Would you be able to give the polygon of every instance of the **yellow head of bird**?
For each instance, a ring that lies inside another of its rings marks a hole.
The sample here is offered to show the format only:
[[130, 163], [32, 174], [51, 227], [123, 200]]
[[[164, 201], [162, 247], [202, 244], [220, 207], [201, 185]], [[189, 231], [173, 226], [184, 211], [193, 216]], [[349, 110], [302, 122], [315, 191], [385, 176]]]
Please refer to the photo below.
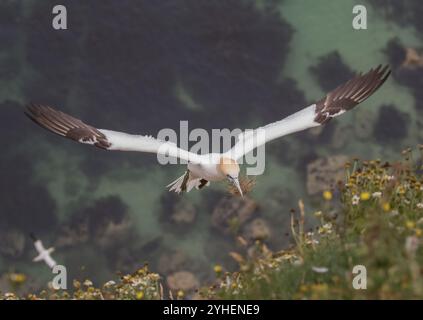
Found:
[[219, 169], [224, 176], [238, 189], [240, 195], [243, 196], [243, 193], [238, 178], [240, 170], [238, 163], [234, 160], [229, 158], [223, 157], [220, 160], [219, 165]]
[[220, 160], [219, 165], [219, 170], [226, 176], [230, 176], [234, 178], [237, 178], [239, 174], [240, 170], [238, 163], [234, 160], [230, 158], [224, 157], [223, 156]]

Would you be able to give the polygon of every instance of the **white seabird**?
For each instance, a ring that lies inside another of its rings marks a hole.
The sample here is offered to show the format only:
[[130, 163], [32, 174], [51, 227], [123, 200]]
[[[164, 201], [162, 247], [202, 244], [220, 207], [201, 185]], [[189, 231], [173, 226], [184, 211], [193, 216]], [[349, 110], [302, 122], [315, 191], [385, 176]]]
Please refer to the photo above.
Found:
[[183, 191], [189, 191], [194, 187], [201, 189], [212, 181], [228, 180], [242, 193], [238, 177], [240, 171], [239, 162], [245, 155], [261, 145], [286, 135], [313, 127], [325, 124], [333, 118], [346, 112], [365, 100], [377, 90], [386, 80], [390, 73], [388, 66], [382, 67], [381, 65], [363, 74], [359, 74], [330, 92], [323, 98], [291, 116], [256, 129], [250, 134], [242, 135], [232, 149], [224, 153], [213, 153], [201, 155], [179, 148], [175, 144], [148, 136], [131, 134], [96, 128], [87, 124], [76, 118], [47, 106], [31, 104], [27, 108], [26, 115], [39, 125], [61, 136], [86, 144], [92, 145], [107, 150], [134, 151], [160, 154], [181, 159], [188, 161], [187, 170], [185, 174], [168, 185], [171, 191], [179, 193]]
[[51, 254], [54, 250], [53, 246], [48, 249], [45, 249], [43, 245], [41, 240], [36, 238], [35, 236], [31, 235], [32, 240], [33, 238], [35, 248], [38, 253], [38, 257], [37, 255], [33, 260], [35, 262], [44, 261], [50, 269], [57, 265], [56, 261], [51, 257]]

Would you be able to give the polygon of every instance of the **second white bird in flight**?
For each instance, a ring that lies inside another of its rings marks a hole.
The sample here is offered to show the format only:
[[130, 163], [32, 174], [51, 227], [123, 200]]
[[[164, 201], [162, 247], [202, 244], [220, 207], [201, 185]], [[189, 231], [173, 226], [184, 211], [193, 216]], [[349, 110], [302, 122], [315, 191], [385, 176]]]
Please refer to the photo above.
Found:
[[51, 254], [54, 250], [54, 248], [52, 247], [48, 249], [45, 249], [43, 245], [41, 240], [36, 238], [35, 236], [31, 234], [31, 237], [34, 242], [34, 244], [35, 248], [38, 253], [38, 255], [32, 261], [37, 262], [44, 261], [50, 269], [51, 269], [56, 266], [56, 262], [51, 256]]
[[184, 150], [169, 142], [156, 139], [150, 136], [134, 135], [108, 130], [95, 128], [69, 115], [47, 106], [33, 104], [27, 107], [26, 115], [39, 125], [57, 134], [85, 144], [89, 144], [107, 150], [135, 151], [161, 154], [182, 159], [188, 161], [188, 167], [185, 174], [167, 186], [173, 191], [179, 193], [183, 191], [189, 191], [193, 188], [201, 189], [211, 181], [219, 181], [227, 179], [242, 193], [239, 181], [239, 174], [240, 170], [238, 162], [243, 156], [261, 145], [288, 134], [324, 124], [333, 118], [346, 112], [365, 100], [377, 90], [388, 78], [390, 71], [388, 67], [379, 66], [364, 74], [360, 74], [333, 90], [320, 100], [296, 113], [281, 120], [256, 129], [255, 132], [261, 132], [263, 138], [258, 139], [256, 135], [250, 134], [241, 136], [232, 149], [224, 153], [215, 153], [200, 155]]

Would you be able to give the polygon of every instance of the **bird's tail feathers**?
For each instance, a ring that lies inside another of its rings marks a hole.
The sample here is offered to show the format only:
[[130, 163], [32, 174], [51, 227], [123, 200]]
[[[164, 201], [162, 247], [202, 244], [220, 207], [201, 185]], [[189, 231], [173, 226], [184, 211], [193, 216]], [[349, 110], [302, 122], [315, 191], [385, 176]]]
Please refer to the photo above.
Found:
[[200, 179], [198, 178], [190, 180], [187, 183], [187, 192], [191, 191], [194, 187], [197, 189], [199, 189], [200, 181]]
[[167, 186], [165, 187], [169, 188], [169, 191], [173, 191], [179, 194], [180, 193], [186, 191], [184, 192], [188, 192], [190, 191], [195, 187], [196, 189], [200, 189], [205, 186], [209, 185], [209, 182], [203, 179], [199, 178], [195, 178], [190, 175], [189, 171], [186, 172], [186, 173], [171, 183]]
[[172, 182], [168, 185], [165, 187], [170, 189], [169, 190], [169, 191], [173, 191], [179, 194], [180, 193], [183, 191], [184, 183], [186, 186], [186, 183], [188, 171], [186, 173]]

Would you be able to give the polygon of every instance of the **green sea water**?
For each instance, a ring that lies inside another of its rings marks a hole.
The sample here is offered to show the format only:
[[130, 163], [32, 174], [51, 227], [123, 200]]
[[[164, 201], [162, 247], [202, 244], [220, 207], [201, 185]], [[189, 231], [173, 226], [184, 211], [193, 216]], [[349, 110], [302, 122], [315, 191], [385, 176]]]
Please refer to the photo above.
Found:
[[[129, 164], [113, 168], [102, 175], [93, 189], [89, 177], [81, 171], [79, 165], [85, 148], [62, 149], [59, 139], [46, 142], [40, 134], [28, 147], [36, 149], [44, 154], [43, 160], [36, 163], [34, 180], [45, 184], [57, 207], [57, 215], [62, 222], [71, 216], [79, 206], [89, 204], [97, 199], [110, 195], [118, 195], [128, 207], [128, 213], [140, 237], [141, 243], [147, 243], [160, 235], [163, 247], [182, 250], [211, 268], [214, 263], [220, 263], [219, 258], [208, 253], [206, 243], [214, 240], [210, 235], [210, 209], [199, 210], [195, 225], [184, 234], [165, 231], [159, 221], [162, 195], [166, 185], [182, 174], [185, 169], [181, 166], [159, 166], [135, 167]], [[309, 68], [316, 65], [320, 58], [335, 50], [339, 52], [346, 64], [354, 71], [363, 71], [382, 63], [388, 63], [383, 51], [388, 41], [397, 36], [406, 46], [415, 47], [421, 46], [421, 40], [412, 28], [400, 26], [384, 18], [372, 6], [368, 5], [368, 30], [353, 30], [351, 23], [353, 18], [352, 7], [363, 2], [351, 0], [336, 1], [330, 0], [284, 0], [277, 5], [280, 17], [286, 20], [294, 30], [286, 63], [280, 71], [280, 79], [288, 77], [296, 80], [298, 86], [310, 103], [325, 95]], [[315, 149], [318, 155], [344, 154], [352, 157], [394, 159], [399, 158], [402, 147], [415, 145], [419, 142], [415, 120], [417, 116], [414, 98], [409, 89], [389, 80], [383, 87], [383, 93], [376, 94], [360, 106], [376, 112], [382, 104], [393, 104], [402, 111], [410, 115], [409, 136], [397, 146], [385, 146], [360, 140], [350, 139], [346, 145], [336, 151], [329, 145], [316, 145]], [[299, 198], [306, 199], [307, 209], [313, 210], [306, 193], [304, 173], [282, 163], [273, 155], [266, 158], [266, 172], [257, 179], [257, 185], [251, 196], [261, 207], [265, 207], [269, 199], [269, 192], [275, 188], [280, 188], [282, 192], [291, 192], [294, 196], [291, 206], [295, 206]], [[0, 100], [10, 99], [25, 103], [21, 90], [22, 82], [31, 77], [31, 70], [26, 70], [25, 64], [15, 82], [0, 86]], [[175, 83], [175, 95], [188, 109], [200, 111], [205, 107], [180, 83]], [[21, 262], [11, 266], [0, 258], [0, 270], [6, 271], [16, 269], [35, 274], [49, 275], [42, 266]], [[196, 191], [183, 195], [199, 208], [203, 207], [204, 195]], [[279, 207], [262, 213], [265, 218], [277, 215], [289, 215], [290, 207]], [[100, 267], [98, 272], [92, 276], [101, 281], [113, 275], [113, 271]], [[349, 113], [336, 120], [344, 126], [354, 125], [354, 113]], [[283, 226], [276, 228], [273, 237], [283, 238]], [[70, 93], [68, 101], [78, 101], [78, 93]], [[18, 44], [13, 50], [18, 57], [24, 55]], [[213, 190], [224, 190], [226, 186], [217, 184], [209, 188]], [[267, 1], [259, 0], [256, 5], [261, 8]], [[57, 260], [63, 259], [65, 254], [57, 252]], [[302, 149], [301, 145], [296, 145], [293, 151]], [[108, 153], [99, 153], [99, 157], [107, 157]], [[28, 2], [27, 11], [35, 2]], [[287, 136], [286, 141], [294, 143], [293, 139]], [[267, 148], [282, 146], [276, 143]], [[67, 192], [68, 187], [75, 191], [71, 193]], [[90, 254], [83, 254], [84, 258], [89, 258]], [[305, 107], [299, 104], [298, 109]]]

